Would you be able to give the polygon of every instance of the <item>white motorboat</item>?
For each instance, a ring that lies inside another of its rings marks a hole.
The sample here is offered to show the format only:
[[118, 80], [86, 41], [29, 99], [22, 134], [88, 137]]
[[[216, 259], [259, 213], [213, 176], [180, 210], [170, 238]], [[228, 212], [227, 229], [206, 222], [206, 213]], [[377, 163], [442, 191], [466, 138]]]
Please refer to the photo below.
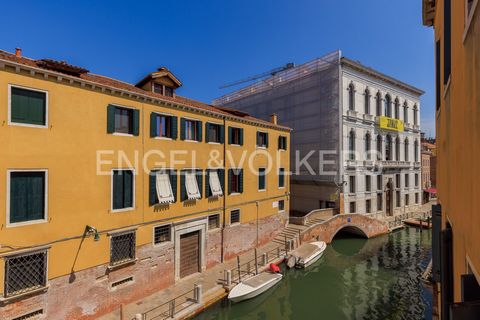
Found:
[[321, 258], [326, 248], [326, 243], [322, 241], [317, 241], [319, 242], [306, 243], [297, 248], [296, 250], [291, 253], [291, 256], [295, 257], [296, 261], [295, 266], [298, 268], [305, 268], [311, 265], [317, 261]]
[[233, 288], [228, 295], [228, 299], [234, 302], [238, 302], [256, 297], [271, 288], [279, 282], [283, 277], [283, 275], [279, 273], [263, 272], [252, 277], [240, 283]]

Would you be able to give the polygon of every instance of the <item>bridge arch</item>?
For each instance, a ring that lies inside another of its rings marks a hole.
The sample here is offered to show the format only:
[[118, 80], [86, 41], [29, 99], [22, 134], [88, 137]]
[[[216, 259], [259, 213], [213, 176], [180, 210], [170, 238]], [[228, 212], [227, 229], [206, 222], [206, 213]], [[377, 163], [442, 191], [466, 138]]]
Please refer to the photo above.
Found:
[[341, 232], [349, 233], [350, 234], [364, 238], [368, 239], [369, 237], [362, 227], [359, 226], [354, 224], [347, 224], [349, 225], [345, 225], [341, 226], [335, 231], [331, 234], [331, 237], [330, 242], [332, 242], [335, 237], [336, 236]]

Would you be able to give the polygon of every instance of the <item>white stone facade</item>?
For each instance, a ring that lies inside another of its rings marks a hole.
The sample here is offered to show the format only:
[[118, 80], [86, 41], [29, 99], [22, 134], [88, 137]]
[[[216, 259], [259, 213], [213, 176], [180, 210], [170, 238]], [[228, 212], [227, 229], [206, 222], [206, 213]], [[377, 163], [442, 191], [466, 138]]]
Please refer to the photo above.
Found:
[[[341, 97], [340, 101], [342, 113], [343, 153], [342, 157], [344, 185], [343, 189], [344, 213], [375, 214], [393, 216], [414, 211], [421, 205], [421, 154], [420, 131], [420, 104], [419, 95], [399, 86], [394, 85], [391, 81], [384, 81], [365, 72], [343, 65], [341, 73]], [[386, 116], [404, 121], [404, 132], [381, 129], [378, 123], [378, 116]], [[379, 138], [381, 141], [380, 148], [381, 152], [377, 152]]]

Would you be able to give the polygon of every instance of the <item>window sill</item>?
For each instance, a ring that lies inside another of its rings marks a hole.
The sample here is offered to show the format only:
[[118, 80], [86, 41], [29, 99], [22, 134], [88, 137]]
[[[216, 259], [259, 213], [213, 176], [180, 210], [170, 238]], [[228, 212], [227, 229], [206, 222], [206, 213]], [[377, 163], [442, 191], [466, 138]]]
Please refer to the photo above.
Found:
[[48, 128], [48, 124], [44, 125], [39, 125], [23, 123], [13, 122], [15, 121], [10, 121], [9, 120], [8, 125], [13, 126], [27, 127], [34, 128], [46, 129]]
[[222, 229], [219, 227], [214, 227], [216, 228], [209, 229], [208, 228], [207, 233], [214, 233], [219, 231]]
[[230, 193], [229, 196], [237, 196], [241, 194], [242, 193], [236, 192], [232, 192], [234, 193]]
[[238, 226], [242, 223], [238, 222], [234, 222], [236, 223], [230, 223], [229, 226], [232, 227]]
[[450, 75], [446, 85], [445, 86], [443, 94], [443, 99], [444, 101], [446, 97], [449, 92], [451, 84], [451, 75]]
[[207, 144], [216, 145], [220, 145], [223, 143], [219, 142], [207, 142]]
[[237, 144], [235, 144], [233, 143], [228, 145], [236, 147], [240, 147], [243, 145]]
[[45, 285], [47, 286], [43, 287], [33, 290], [27, 292], [12, 296], [6, 297], [0, 297], [0, 302], [6, 302], [15, 301], [15, 300], [24, 298], [24, 297], [38, 293], [47, 291], [49, 289], [50, 285]]
[[134, 264], [136, 263], [138, 259], [136, 257], [135, 259], [127, 261], [114, 265], [108, 265], [107, 268], [109, 270], [115, 270], [124, 267], [128, 265]]
[[116, 209], [112, 209], [111, 208], [110, 213], [115, 213], [124, 212], [133, 211], [136, 209], [133, 207], [127, 207], [129, 208]]
[[256, 148], [259, 149], [267, 149], [267, 147], [265, 146], [258, 146], [257, 144]]
[[173, 246], [174, 242], [170, 240], [171, 241], [167, 241], [156, 244], [154, 243], [151, 245], [155, 248], [161, 248]]
[[279, 210], [278, 213], [285, 213], [285, 210]]
[[171, 141], [174, 139], [170, 137], [157, 136], [155, 137], [154, 138], [154, 139], [159, 140]]
[[473, 4], [470, 12], [467, 18], [466, 17], [466, 22], [465, 27], [462, 38], [462, 43], [464, 44], [467, 37], [469, 33], [470, 27], [472, 23], [479, 0], [476, 0]]
[[115, 136], [131, 137], [134, 137], [134, 135], [132, 134], [121, 133], [117, 132], [113, 132], [112, 135]]
[[285, 152], [288, 150], [284, 149], [278, 149], [279, 152]]
[[190, 143], [198, 143], [200, 142], [196, 140], [192, 140], [186, 139], [182, 141], [184, 141]]
[[266, 192], [266, 189], [259, 189], [258, 192]]
[[26, 222], [7, 223], [6, 227], [8, 228], [19, 227], [25, 226], [39, 224], [46, 223], [49, 221], [46, 219], [39, 219], [41, 220], [24, 221]]

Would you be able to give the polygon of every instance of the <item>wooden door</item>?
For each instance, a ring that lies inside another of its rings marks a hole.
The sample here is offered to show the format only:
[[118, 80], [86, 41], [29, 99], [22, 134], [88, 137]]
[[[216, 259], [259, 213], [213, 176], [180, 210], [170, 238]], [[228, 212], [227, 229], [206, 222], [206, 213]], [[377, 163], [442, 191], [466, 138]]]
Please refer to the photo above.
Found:
[[189, 275], [194, 273], [199, 272], [200, 257], [200, 231], [197, 231], [185, 234], [180, 236], [180, 277], [182, 278]]

